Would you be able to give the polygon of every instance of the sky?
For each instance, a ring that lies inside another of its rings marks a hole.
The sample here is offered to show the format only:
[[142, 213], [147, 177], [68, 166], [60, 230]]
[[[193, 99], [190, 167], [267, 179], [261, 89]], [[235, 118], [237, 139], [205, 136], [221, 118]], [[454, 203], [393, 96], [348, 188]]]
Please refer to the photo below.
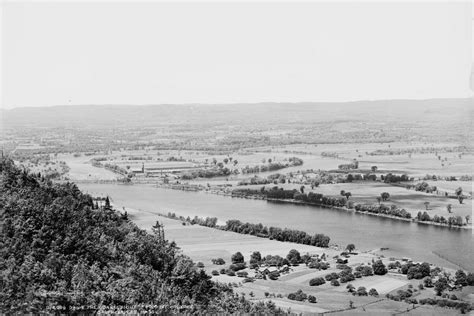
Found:
[[469, 83], [473, 58], [472, 39], [472, 7], [470, 1], [430, 2], [283, 2], [211, 2], [207, 3], [125, 2], [20, 2], [6, 1], [2, 3], [1, 98], [3, 108], [77, 104], [248, 103], [259, 102], [303, 102], [396, 99], [459, 98], [472, 96]]

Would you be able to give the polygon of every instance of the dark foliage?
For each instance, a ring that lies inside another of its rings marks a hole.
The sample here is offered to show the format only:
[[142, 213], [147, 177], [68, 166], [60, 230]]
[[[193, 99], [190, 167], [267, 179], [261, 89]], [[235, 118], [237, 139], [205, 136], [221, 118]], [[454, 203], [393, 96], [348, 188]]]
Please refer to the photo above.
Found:
[[98, 308], [122, 308], [144, 304], [141, 311], [156, 305], [158, 314], [199, 313], [278, 313], [272, 304], [253, 304], [234, 295], [230, 287], [212, 282], [205, 272], [196, 268], [189, 258], [181, 254], [175, 244], [163, 240], [158, 233], [150, 234], [140, 229], [126, 218], [109, 207], [96, 208], [91, 196], [84, 194], [73, 184], [56, 184], [16, 168], [11, 160], [3, 159], [0, 163], [0, 212], [2, 224], [0, 234], [0, 268], [2, 272], [0, 287], [0, 310], [4, 312], [31, 313], [50, 310], [54, 306], [60, 306], [67, 315], [75, 309], [87, 314], [96, 312]]
[[231, 231], [243, 234], [248, 234], [260, 237], [274, 239], [280, 241], [285, 241], [321, 247], [328, 247], [330, 239], [329, 237], [322, 234], [316, 234], [312, 236], [303, 231], [287, 229], [283, 229], [275, 227], [268, 228], [260, 224], [256, 224], [244, 223], [238, 220], [229, 220], [223, 228], [225, 230]]

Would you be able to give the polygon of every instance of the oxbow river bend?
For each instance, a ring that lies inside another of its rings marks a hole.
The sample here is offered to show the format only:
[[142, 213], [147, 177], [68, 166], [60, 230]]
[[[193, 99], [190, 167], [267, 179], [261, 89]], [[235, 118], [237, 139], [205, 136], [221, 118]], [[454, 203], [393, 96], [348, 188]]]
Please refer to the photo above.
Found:
[[[258, 200], [252, 200], [226, 197], [202, 192], [190, 192], [157, 188], [149, 186], [133, 185], [90, 184], [79, 184], [82, 190], [93, 195], [110, 195], [115, 205], [128, 207], [151, 212], [163, 213], [172, 212], [183, 216], [216, 217], [222, 222], [231, 219], [237, 219], [254, 223], [261, 223], [267, 226], [296, 229], [305, 231], [309, 233], [323, 233], [331, 237], [331, 242], [343, 246], [349, 243], [354, 243], [359, 249], [366, 250], [381, 248], [390, 248], [383, 253], [387, 257], [408, 257], [418, 261], [426, 261], [448, 267], [457, 268], [453, 263], [474, 272], [473, 235], [471, 230], [441, 227], [394, 220], [390, 219], [351, 212], [316, 207], [287, 204], [279, 204]], [[255, 249], [265, 253], [264, 249]]]

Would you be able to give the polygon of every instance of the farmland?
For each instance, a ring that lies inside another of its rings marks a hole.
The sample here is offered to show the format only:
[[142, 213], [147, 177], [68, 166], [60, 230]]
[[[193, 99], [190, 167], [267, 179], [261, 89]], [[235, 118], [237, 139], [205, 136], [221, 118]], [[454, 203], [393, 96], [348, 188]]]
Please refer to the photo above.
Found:
[[[308, 284], [309, 280], [316, 277], [323, 277], [329, 273], [339, 271], [336, 267], [334, 256], [338, 256], [341, 250], [314, 247], [289, 243], [285, 243], [251, 236], [238, 234], [195, 225], [182, 225], [181, 221], [166, 218], [147, 212], [126, 208], [127, 212], [139, 226], [148, 229], [155, 220], [159, 220], [165, 227], [165, 234], [167, 239], [176, 241], [184, 253], [188, 255], [196, 262], [202, 262], [206, 271], [210, 274], [214, 270], [219, 270], [226, 266], [216, 265], [211, 262], [213, 258], [222, 258], [226, 262], [230, 263], [232, 254], [239, 251], [247, 261], [253, 251], [261, 251], [263, 256], [271, 254], [285, 257], [291, 249], [297, 249], [301, 254], [320, 255], [324, 254], [329, 258], [330, 268], [322, 271], [310, 269], [303, 264], [298, 266], [291, 267], [290, 272], [282, 275], [277, 281], [257, 279], [253, 282], [243, 282], [242, 278], [221, 274], [213, 277], [216, 281], [235, 284], [235, 291], [244, 295], [252, 300], [271, 300], [278, 306], [282, 308], [291, 308], [292, 311], [300, 313], [316, 313], [341, 310], [341, 314], [347, 313], [352, 314], [360, 312], [377, 313], [393, 313], [413, 308], [410, 304], [388, 300], [384, 295], [413, 287], [416, 288], [420, 281], [414, 280], [407, 280], [405, 276], [397, 273], [391, 272], [384, 276], [373, 276], [363, 277], [350, 282], [355, 288], [364, 287], [368, 289], [375, 288], [379, 294], [379, 297], [363, 296], [354, 296], [347, 292], [345, 284], [336, 287], [327, 283], [321, 286], [313, 287]], [[387, 265], [391, 261], [376, 252], [368, 251], [349, 257], [349, 266], [370, 265], [373, 258], [377, 260], [381, 258]], [[416, 314], [455, 315], [457, 311], [422, 305], [410, 312]], [[314, 295], [317, 299], [317, 303], [301, 302], [289, 300], [287, 294], [301, 289], [309, 295]], [[433, 294], [431, 289], [416, 290], [415, 297], [428, 297]], [[349, 301], [353, 301], [354, 309], [349, 309]], [[253, 274], [252, 269], [246, 269], [249, 275]], [[451, 292], [459, 296], [463, 294], [457, 292]], [[452, 269], [445, 270], [452, 273]]]

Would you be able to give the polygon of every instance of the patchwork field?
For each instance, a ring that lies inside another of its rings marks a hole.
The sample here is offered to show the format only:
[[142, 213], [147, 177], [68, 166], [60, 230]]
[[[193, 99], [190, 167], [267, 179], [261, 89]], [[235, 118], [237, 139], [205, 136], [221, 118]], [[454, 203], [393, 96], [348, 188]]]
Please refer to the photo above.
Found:
[[[381, 276], [362, 277], [351, 282], [356, 288], [363, 286], [368, 289], [375, 288], [380, 295], [379, 297], [365, 296], [354, 296], [347, 292], [345, 283], [338, 286], [333, 286], [327, 283], [321, 286], [309, 286], [309, 279], [337, 271], [335, 260], [329, 259], [331, 266], [327, 271], [321, 271], [310, 269], [303, 265], [291, 267], [289, 273], [283, 275], [276, 281], [259, 279], [248, 283], [243, 283], [242, 278], [220, 274], [212, 278], [217, 281], [234, 284], [236, 292], [241, 294], [253, 301], [272, 301], [279, 307], [286, 309], [290, 308], [293, 313], [314, 314], [328, 312], [337, 315], [355, 315], [359, 314], [370, 315], [389, 315], [409, 310], [409, 315], [456, 315], [456, 311], [427, 306], [421, 306], [417, 305], [415, 309], [409, 304], [386, 299], [383, 294], [393, 293], [411, 284], [416, 286], [419, 281], [408, 281], [405, 276], [391, 273]], [[310, 246], [288, 243], [233, 233], [195, 225], [182, 225], [182, 221], [165, 218], [152, 213], [126, 208], [133, 221], [143, 228], [148, 229], [158, 220], [164, 225], [166, 238], [177, 242], [184, 253], [188, 255], [196, 262], [202, 262], [206, 271], [210, 274], [214, 270], [219, 270], [231, 263], [231, 255], [240, 250], [247, 262], [252, 251], [260, 251], [263, 256], [270, 254], [284, 256], [292, 249], [296, 249], [302, 254], [307, 253], [320, 255], [324, 253], [330, 258], [340, 253], [340, 250], [319, 248]], [[372, 259], [379, 259], [378, 255], [371, 253], [361, 253], [350, 257], [349, 266], [356, 266], [363, 263], [370, 264]], [[286, 295], [300, 290], [309, 295], [314, 295], [317, 299], [317, 303], [301, 302], [289, 300]], [[211, 259], [221, 257], [226, 261], [226, 265], [213, 265]], [[245, 269], [251, 277], [254, 272], [249, 269]], [[349, 308], [351, 301], [354, 308]]]

